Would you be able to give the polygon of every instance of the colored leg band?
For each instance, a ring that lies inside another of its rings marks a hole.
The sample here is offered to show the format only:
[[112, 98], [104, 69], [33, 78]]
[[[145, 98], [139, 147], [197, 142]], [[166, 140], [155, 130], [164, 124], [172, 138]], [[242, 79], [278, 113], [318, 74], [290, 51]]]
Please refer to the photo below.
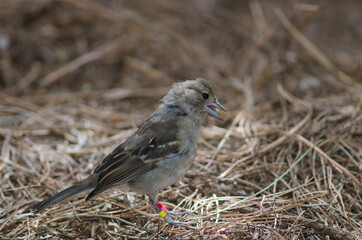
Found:
[[162, 211], [158, 212], [159, 216], [161, 216], [163, 218], [167, 215], [167, 211], [166, 207], [159, 202], [158, 201], [157, 205], [161, 210]]

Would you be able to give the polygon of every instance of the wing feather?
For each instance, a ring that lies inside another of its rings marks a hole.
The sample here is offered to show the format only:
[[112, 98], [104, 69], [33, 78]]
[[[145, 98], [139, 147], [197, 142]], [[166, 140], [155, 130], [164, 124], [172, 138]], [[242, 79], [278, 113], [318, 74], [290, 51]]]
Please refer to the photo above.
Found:
[[[87, 200], [111, 187], [125, 183], [151, 170], [156, 162], [162, 160], [170, 154], [178, 152], [179, 142], [177, 138], [177, 117], [184, 114], [181, 110], [174, 106], [168, 106], [163, 104], [154, 112], [134, 134], [105, 158], [95, 169], [94, 174], [98, 174], [98, 186], [88, 195]], [[167, 118], [164, 117], [166, 114]]]

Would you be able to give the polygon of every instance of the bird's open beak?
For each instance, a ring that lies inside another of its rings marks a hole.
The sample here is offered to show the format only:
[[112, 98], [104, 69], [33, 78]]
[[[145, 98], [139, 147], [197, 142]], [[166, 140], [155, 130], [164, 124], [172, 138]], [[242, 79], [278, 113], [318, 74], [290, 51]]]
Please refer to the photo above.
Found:
[[220, 109], [225, 112], [227, 112], [227, 110], [217, 101], [206, 105], [205, 107], [205, 111], [211, 116], [217, 119], [222, 120], [223, 120], [217, 110]]

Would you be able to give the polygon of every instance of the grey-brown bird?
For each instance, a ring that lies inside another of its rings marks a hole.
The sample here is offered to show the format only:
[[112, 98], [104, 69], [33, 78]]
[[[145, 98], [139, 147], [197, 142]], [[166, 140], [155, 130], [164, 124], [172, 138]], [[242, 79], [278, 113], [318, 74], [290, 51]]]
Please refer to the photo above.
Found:
[[107, 190], [115, 187], [134, 191], [149, 196], [150, 202], [160, 216], [167, 222], [171, 224], [176, 224], [165, 207], [157, 201], [156, 193], [179, 180], [191, 166], [197, 151], [199, 127], [200, 120], [205, 112], [211, 116], [221, 120], [221, 117], [217, 110], [227, 111], [218, 101], [213, 89], [207, 80], [198, 77], [198, 79], [175, 83], [167, 94], [161, 101], [161, 105], [156, 109], [134, 134], [107, 156], [95, 169], [92, 175], [80, 182], [33, 206], [33, 211], [38, 212], [50, 206], [82, 192], [91, 190], [86, 201]]

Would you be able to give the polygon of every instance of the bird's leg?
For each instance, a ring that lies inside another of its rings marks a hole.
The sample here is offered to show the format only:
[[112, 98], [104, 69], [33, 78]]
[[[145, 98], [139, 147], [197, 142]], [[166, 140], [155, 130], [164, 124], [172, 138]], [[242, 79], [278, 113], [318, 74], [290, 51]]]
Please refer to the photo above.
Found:
[[171, 216], [168, 213], [168, 211], [165, 206], [160, 203], [157, 199], [156, 194], [150, 194], [149, 197], [150, 202], [153, 207], [154, 207], [156, 211], [159, 215], [161, 217], [168, 223], [170, 224], [174, 224], [175, 223]]
[[[159, 215], [161, 217], [168, 223], [175, 226], [185, 226], [189, 224], [193, 224], [193, 221], [192, 223], [182, 222], [175, 222], [172, 218], [170, 213], [166, 208], [166, 207], [159, 202], [158, 201], [156, 195], [157, 194], [150, 194], [149, 197], [150, 202], [153, 207], [154, 207], [156, 211]], [[190, 228], [192, 227], [187, 227]]]

